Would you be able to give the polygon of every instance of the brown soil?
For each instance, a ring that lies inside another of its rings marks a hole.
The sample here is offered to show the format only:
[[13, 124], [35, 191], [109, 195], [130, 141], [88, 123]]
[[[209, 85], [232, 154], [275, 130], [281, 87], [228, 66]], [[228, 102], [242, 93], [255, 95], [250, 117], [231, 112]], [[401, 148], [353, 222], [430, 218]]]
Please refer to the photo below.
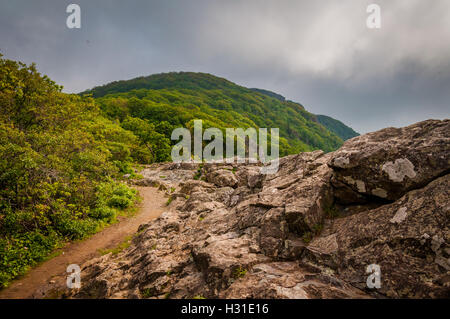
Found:
[[30, 270], [27, 274], [11, 283], [10, 286], [0, 291], [0, 299], [41, 298], [48, 298], [57, 297], [61, 292], [61, 288], [65, 286], [65, 281], [68, 275], [66, 271], [67, 266], [71, 264], [77, 264], [81, 266], [84, 262], [101, 255], [99, 251], [113, 248], [123, 242], [127, 237], [136, 233], [139, 226], [159, 216], [164, 210], [164, 205], [167, 200], [162, 192], [158, 192], [157, 188], [147, 187], [136, 187], [139, 191], [142, 198], [139, 210], [132, 218], [119, 217], [119, 222], [108, 227], [86, 240], [67, 244], [61, 251], [59, 255], [45, 262]]

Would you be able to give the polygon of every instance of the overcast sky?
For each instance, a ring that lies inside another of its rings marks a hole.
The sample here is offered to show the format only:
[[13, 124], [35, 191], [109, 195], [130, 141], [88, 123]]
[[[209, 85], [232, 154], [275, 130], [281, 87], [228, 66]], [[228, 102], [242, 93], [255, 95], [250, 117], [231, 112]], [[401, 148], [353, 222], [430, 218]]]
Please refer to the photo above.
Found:
[[[362, 133], [390, 126], [403, 126], [425, 119], [450, 117], [450, 0], [371, 0], [295, 1], [272, 0], [190, 0], [126, 1], [100, 0], [44, 1], [0, 0], [0, 51], [8, 58], [30, 63], [36, 62], [39, 70], [63, 86], [65, 92], [77, 92], [113, 81], [133, 78], [138, 76], [171, 71], [194, 71], [211, 73], [247, 87], [257, 87], [280, 93], [288, 99], [302, 103], [309, 112], [333, 116]], [[66, 8], [71, 2], [81, 6], [81, 29], [68, 29], [66, 25]], [[372, 2], [381, 6], [381, 29], [368, 29], [366, 8]]]

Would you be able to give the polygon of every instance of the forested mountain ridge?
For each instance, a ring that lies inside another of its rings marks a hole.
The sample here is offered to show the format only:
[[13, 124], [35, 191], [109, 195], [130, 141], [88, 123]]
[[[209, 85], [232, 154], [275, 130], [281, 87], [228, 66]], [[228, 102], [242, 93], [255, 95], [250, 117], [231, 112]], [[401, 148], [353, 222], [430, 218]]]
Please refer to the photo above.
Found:
[[358, 133], [340, 121], [325, 115], [316, 115], [317, 119], [319, 122], [321, 124], [344, 140], [344, 141], [351, 138], [358, 136], [359, 136], [359, 133]]
[[286, 100], [287, 99], [283, 96], [274, 92], [268, 90], [256, 88], [251, 88], [252, 91], [258, 92], [266, 95], [277, 99], [282, 102]]
[[[349, 127], [340, 121], [328, 116], [322, 115], [316, 115], [317, 121], [319, 123], [338, 136], [345, 141], [346, 140], [354, 137], [360, 134], [356, 132], [350, 127]], [[286, 101], [285, 97], [281, 95], [268, 90], [261, 89], [255, 88], [251, 88], [252, 91], [258, 92], [277, 99], [280, 101]]]
[[[187, 72], [172, 72], [140, 77], [125, 81], [117, 81], [80, 93], [82, 95], [91, 94], [108, 117], [122, 121], [128, 118], [137, 118], [145, 121], [156, 127], [157, 131], [170, 139], [170, 129], [182, 126], [191, 128], [193, 119], [203, 119], [204, 128], [211, 127], [217, 127], [221, 129], [228, 127], [240, 127], [244, 128], [253, 127], [280, 128], [280, 156], [306, 151], [321, 149], [327, 152], [335, 150], [344, 142], [339, 136], [319, 123], [316, 115], [306, 111], [302, 105], [291, 101], [284, 100], [281, 95], [260, 89], [249, 89], [235, 84], [225, 79], [214, 76], [210, 74]], [[165, 129], [158, 129], [162, 122]]]

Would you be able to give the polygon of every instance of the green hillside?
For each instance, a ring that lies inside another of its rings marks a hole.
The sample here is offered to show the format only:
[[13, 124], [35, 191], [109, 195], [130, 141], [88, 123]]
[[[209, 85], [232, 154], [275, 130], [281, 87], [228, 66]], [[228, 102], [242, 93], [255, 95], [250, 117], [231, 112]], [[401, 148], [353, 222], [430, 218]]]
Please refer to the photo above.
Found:
[[280, 101], [284, 102], [286, 100], [285, 97], [281, 95], [268, 90], [256, 88], [251, 88], [252, 91], [258, 92], [271, 97], [278, 99]]
[[342, 122], [325, 115], [316, 115], [318, 122], [345, 141], [346, 140], [354, 137], [360, 135], [351, 128], [347, 126], [343, 123]]
[[240, 86], [221, 78], [209, 74], [186, 72], [174, 72], [136, 78], [131, 80], [113, 82], [82, 93], [92, 95], [109, 118], [116, 119], [121, 122], [136, 118], [143, 120], [155, 127], [158, 132], [169, 138], [171, 129], [182, 126], [191, 128], [193, 119], [203, 119], [204, 127], [217, 127], [223, 129], [227, 127], [240, 127], [244, 128], [253, 127], [280, 128], [280, 155], [284, 155], [319, 149], [329, 152], [336, 149], [344, 142], [341, 138], [320, 124], [315, 115], [306, 111], [302, 105], [289, 101], [285, 101], [276, 96], [269, 96], [262, 90], [257, 91]]

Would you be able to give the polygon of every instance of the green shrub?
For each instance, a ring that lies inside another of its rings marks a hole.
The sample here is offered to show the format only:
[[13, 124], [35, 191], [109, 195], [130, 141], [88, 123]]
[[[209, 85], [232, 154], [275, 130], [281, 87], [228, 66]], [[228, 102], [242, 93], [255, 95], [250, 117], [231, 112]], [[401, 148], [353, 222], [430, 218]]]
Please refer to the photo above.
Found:
[[92, 98], [62, 93], [62, 88], [45, 76], [40, 75], [35, 67], [2, 58], [0, 53], [0, 287], [6, 286], [8, 282], [51, 254], [53, 250], [69, 240], [85, 238], [101, 229], [106, 224], [114, 221], [119, 210], [132, 206], [136, 199], [136, 191], [116, 181], [123, 173], [133, 173], [131, 162], [141, 145], [139, 139], [131, 131], [123, 129], [118, 123], [102, 116], [101, 111]]
[[85, 238], [89, 235], [93, 234], [99, 230], [101, 225], [98, 221], [89, 218], [85, 219], [72, 219], [66, 216], [60, 220], [55, 223], [57, 230], [66, 238], [72, 240], [77, 240]]
[[124, 184], [111, 181], [102, 183], [98, 186], [97, 207], [102, 207], [106, 206], [112, 208], [125, 209], [133, 205], [137, 198], [137, 191], [128, 187]]
[[34, 265], [48, 256], [50, 252], [59, 246], [62, 242], [60, 237], [55, 232], [51, 232], [44, 234], [39, 231], [34, 231], [29, 233], [20, 235], [13, 237], [0, 238], [0, 288], [7, 286], [8, 282], [18, 276], [24, 274], [29, 267]]
[[117, 214], [116, 210], [110, 207], [102, 206], [103, 207], [99, 207], [92, 209], [89, 213], [89, 217], [99, 220], [105, 220], [109, 222], [111, 222], [115, 220]]
[[118, 161], [114, 161], [114, 163], [118, 168], [120, 173], [127, 174], [133, 174], [134, 172], [133, 168], [131, 163], [127, 161], [120, 161], [116, 160]]

